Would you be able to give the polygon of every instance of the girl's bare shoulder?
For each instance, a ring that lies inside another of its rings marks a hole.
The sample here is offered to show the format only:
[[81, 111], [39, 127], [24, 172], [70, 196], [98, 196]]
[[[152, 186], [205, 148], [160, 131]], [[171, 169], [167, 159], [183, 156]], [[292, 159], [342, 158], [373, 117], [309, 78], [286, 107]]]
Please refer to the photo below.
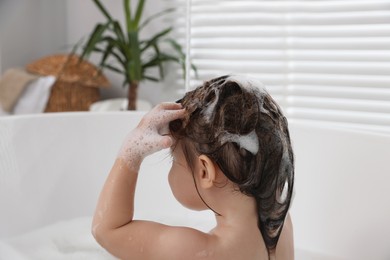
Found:
[[[251, 234], [247, 236], [243, 236], [239, 234], [217, 233], [212, 232], [208, 233], [205, 233], [195, 229], [184, 227], [171, 227], [164, 232], [166, 233], [161, 235], [159, 244], [161, 245], [159, 259], [199, 259], [218, 260], [222, 259], [227, 260], [234, 259], [251, 259], [268, 260], [268, 256], [262, 238], [257, 236], [257, 233]], [[259, 246], [259, 242], [263, 244], [263, 247]]]

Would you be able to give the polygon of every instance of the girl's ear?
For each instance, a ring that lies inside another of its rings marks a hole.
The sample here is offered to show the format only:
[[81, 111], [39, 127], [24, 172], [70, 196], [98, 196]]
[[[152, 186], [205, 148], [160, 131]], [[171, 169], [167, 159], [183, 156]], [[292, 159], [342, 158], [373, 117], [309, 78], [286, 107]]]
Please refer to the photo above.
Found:
[[205, 155], [201, 155], [198, 157], [199, 161], [199, 167], [197, 171], [198, 178], [199, 180], [199, 184], [203, 189], [207, 189], [213, 187], [213, 185], [216, 180], [216, 174], [217, 174], [215, 165], [211, 159], [207, 156]]

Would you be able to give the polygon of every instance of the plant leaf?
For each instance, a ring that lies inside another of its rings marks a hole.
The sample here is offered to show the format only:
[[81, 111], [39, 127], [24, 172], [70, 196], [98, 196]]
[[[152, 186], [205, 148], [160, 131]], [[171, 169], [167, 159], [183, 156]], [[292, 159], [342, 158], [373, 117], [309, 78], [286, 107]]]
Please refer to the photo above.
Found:
[[[65, 68], [70, 60], [71, 56], [76, 55], [77, 51], [82, 44], [82, 43], [84, 40], [82, 37], [72, 48], [69, 54], [68, 55], [66, 62], [64, 64], [63, 68]], [[78, 63], [80, 64], [82, 62], [82, 58], [80, 55]]]
[[199, 76], [197, 68], [194, 64], [191, 64], [191, 67], [195, 74], [195, 77], [198, 78], [199, 78]]
[[[167, 40], [175, 51], [173, 55], [161, 52], [160, 44], [172, 30], [172, 28], [167, 28], [156, 34], [148, 40], [144, 41], [139, 41], [139, 31], [155, 19], [175, 10], [175, 8], [170, 8], [157, 13], [140, 22], [144, 12], [145, 0], [139, 0], [135, 12], [132, 13], [131, 0], [123, 0], [126, 26], [122, 28], [118, 20], [114, 20], [103, 4], [101, 0], [92, 0], [100, 11], [108, 21], [104, 23], [97, 24], [89, 37], [80, 57], [80, 58], [89, 57], [92, 52], [97, 52], [102, 55], [99, 65], [101, 69], [107, 69], [119, 73], [125, 77], [124, 84], [141, 81], [143, 79], [157, 81], [164, 78], [164, 62], [173, 61], [179, 63], [185, 72], [185, 54], [178, 43], [173, 39], [167, 39]], [[158, 67], [160, 77], [147, 75], [144, 73], [146, 69], [151, 67]], [[145, 51], [147, 55], [149, 51], [155, 54], [146, 61], [140, 60]], [[191, 68], [197, 73], [196, 67], [191, 63]], [[77, 50], [77, 45], [73, 47]]]
[[[115, 52], [115, 49], [112, 49], [110, 53], [113, 57], [114, 56], [119, 63], [120, 64], [125, 68], [126, 66], [124, 61], [120, 56], [120, 55]], [[93, 51], [95, 51], [101, 53], [105, 53], [105, 51], [103, 49], [99, 48], [96, 47]]]
[[103, 51], [103, 53], [100, 63], [99, 63], [101, 67], [105, 63], [110, 54], [112, 54], [112, 49], [113, 51], [114, 45], [112, 44], [108, 44], [108, 45]]
[[141, 49], [141, 52], [143, 52], [149, 48], [151, 46], [156, 43], [159, 39], [160, 38], [164, 36], [170, 32], [171, 32], [173, 28], [171, 27], [170, 27], [158, 33], [149, 40], [144, 42], [147, 44]]
[[168, 13], [172, 12], [176, 9], [174, 8], [169, 8], [165, 10], [164, 10], [153, 15], [148, 18], [140, 25], [139, 26], [139, 30], [143, 29], [145, 26], [153, 20]]
[[138, 2], [138, 6], [137, 6], [135, 18], [133, 22], [133, 30], [137, 30], [141, 17], [143, 12], [145, 0], [139, 0]]
[[178, 58], [174, 56], [162, 53], [158, 54], [160, 55], [156, 55], [142, 66], [145, 69], [151, 67], [158, 66], [160, 63], [168, 61], [174, 61], [179, 62], [179, 58]]
[[84, 40], [82, 37], [72, 48], [69, 54], [69, 55], [73, 55], [76, 54], [77, 50], [82, 44], [82, 43]]
[[103, 34], [108, 27], [110, 23], [110, 22], [105, 23], [107, 24], [97, 24], [87, 43], [81, 56], [82, 59], [86, 57], [89, 57], [90, 54], [95, 47], [101, 40], [101, 38]]
[[183, 51], [181, 47], [175, 40], [171, 39], [167, 39], [167, 40], [171, 45], [175, 51], [179, 54], [179, 58], [177, 62], [179, 63], [182, 69], [183, 80], [184, 79], [185, 79], [186, 72], [185, 74], [186, 69], [185, 58], [186, 56]]
[[107, 36], [103, 38], [102, 37], [101, 42], [107, 41], [105, 42], [115, 45], [121, 56], [123, 56], [123, 60], [132, 59], [132, 55], [131, 50], [130, 50], [128, 45], [124, 42], [121, 42], [120, 40], [112, 38], [111, 36]]
[[[162, 64], [162, 62], [158, 62], [159, 74], [161, 79], [164, 79], [164, 72]], [[159, 48], [157, 44], [155, 44], [157, 43], [153, 44], [153, 47], [157, 56], [160, 57], [161, 54]]]
[[138, 37], [138, 33], [139, 32], [135, 31], [129, 33], [129, 37], [130, 51], [132, 55], [132, 59], [130, 61], [129, 59], [128, 68], [126, 68], [130, 71], [131, 79], [136, 81], [140, 81], [142, 78], [142, 71], [141, 54]]
[[128, 34], [131, 31], [132, 27], [131, 9], [131, 7], [130, 0], [123, 0], [125, 14], [127, 29]]
[[143, 78], [151, 81], [158, 82], [159, 82], [159, 79], [158, 78], [147, 75], [143, 75]]
[[127, 77], [126, 75], [125, 78], [122, 84], [122, 87], [124, 87], [132, 81], [128, 78]]
[[123, 51], [122, 48], [123, 50], [126, 46], [124, 43], [119, 40], [114, 38], [110, 36], [106, 36], [102, 38], [101, 37], [100, 42], [107, 42], [109, 44], [115, 45], [121, 52]]
[[120, 74], [124, 74], [125, 72], [121, 70], [120, 69], [108, 64], [103, 64], [102, 66], [103, 68], [107, 68], [107, 69], [111, 70]]
[[119, 22], [115, 20], [114, 22], [113, 20], [113, 25], [114, 29], [113, 29], [115, 34], [122, 42], [126, 43], [126, 40], [121, 26]]
[[99, 0], [93, 0], [98, 8], [109, 21], [112, 21], [113, 20], [111, 16], [106, 9], [101, 3]]
[[168, 38], [170, 39], [166, 39], [166, 41], [170, 43], [174, 50], [179, 54], [182, 59], [185, 59], [185, 54], [182, 49], [181, 45], [177, 43], [174, 39]]
[[[179, 54], [180, 58], [178, 62], [181, 66], [183, 71], [183, 78], [185, 78], [186, 63], [185, 62], [186, 56], [181, 47], [174, 39], [167, 39], [167, 40], [178, 54]], [[192, 69], [195, 73], [196, 78], [198, 78], [199, 77], [197, 67], [193, 64], [191, 62], [191, 67]]]

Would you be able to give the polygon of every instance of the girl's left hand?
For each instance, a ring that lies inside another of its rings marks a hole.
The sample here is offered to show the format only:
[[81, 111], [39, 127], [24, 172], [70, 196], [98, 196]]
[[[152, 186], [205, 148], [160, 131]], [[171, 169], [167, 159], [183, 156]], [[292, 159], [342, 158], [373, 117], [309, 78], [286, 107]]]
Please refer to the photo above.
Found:
[[169, 134], [169, 122], [183, 117], [185, 113], [185, 109], [182, 109], [182, 105], [177, 103], [161, 103], [155, 107], [143, 117], [138, 126], [128, 134], [123, 144], [118, 156], [126, 163], [129, 168], [134, 167], [135, 170], [138, 170], [140, 164], [145, 157], [162, 149], [168, 148], [173, 145], [173, 141]]

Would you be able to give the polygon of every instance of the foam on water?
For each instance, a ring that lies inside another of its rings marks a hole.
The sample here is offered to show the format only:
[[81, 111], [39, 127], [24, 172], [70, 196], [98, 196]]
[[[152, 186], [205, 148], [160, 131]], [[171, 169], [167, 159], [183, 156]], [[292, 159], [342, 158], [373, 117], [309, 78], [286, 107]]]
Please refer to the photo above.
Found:
[[116, 259], [104, 250], [94, 239], [90, 231], [90, 226], [92, 221], [90, 217], [85, 217], [56, 223], [46, 227], [9, 239], [0, 242], [0, 259], [11, 259], [22, 260], [27, 259], [32, 260], [36, 259], [43, 260], [73, 260], [86, 259], [107, 260]]
[[28, 260], [28, 258], [27, 258], [20, 253], [19, 253], [17, 249], [14, 248], [10, 245], [6, 243], [0, 241], [0, 259], [4, 259], [4, 260], [8, 259], [17, 260]]

